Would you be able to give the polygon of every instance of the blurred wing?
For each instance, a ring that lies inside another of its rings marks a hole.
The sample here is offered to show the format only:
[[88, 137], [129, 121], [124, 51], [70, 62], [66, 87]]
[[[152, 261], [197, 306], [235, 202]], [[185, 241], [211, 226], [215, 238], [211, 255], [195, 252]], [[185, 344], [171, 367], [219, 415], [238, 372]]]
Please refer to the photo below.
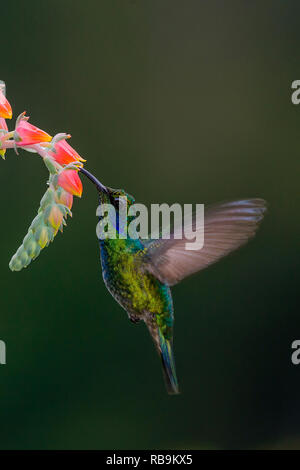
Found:
[[[256, 231], [266, 209], [266, 204], [264, 200], [260, 199], [248, 199], [217, 204], [211, 207], [205, 208], [204, 223], [204, 245], [202, 249], [198, 250], [186, 250], [185, 246], [186, 242], [191, 241], [184, 238], [179, 240], [173, 238], [176, 231], [176, 226], [174, 227], [172, 235], [170, 239], [165, 239], [153, 240], [146, 245], [147, 249], [147, 258], [146, 269], [156, 276], [160, 281], [169, 285], [174, 285], [189, 275], [205, 268], [244, 244], [255, 235]], [[195, 223], [195, 217], [192, 221], [192, 227]]]

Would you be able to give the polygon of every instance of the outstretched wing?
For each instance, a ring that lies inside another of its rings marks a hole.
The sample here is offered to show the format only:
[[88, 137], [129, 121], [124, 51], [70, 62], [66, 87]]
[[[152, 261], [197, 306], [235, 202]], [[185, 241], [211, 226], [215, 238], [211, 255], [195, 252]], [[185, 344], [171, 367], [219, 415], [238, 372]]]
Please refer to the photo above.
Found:
[[[196, 272], [205, 268], [239, 247], [245, 243], [255, 235], [256, 231], [266, 209], [266, 202], [262, 199], [250, 199], [227, 202], [218, 204], [205, 208], [204, 223], [204, 245], [202, 249], [198, 250], [186, 250], [185, 245], [188, 240], [185, 238], [179, 239], [175, 239], [174, 235], [177, 229], [175, 225], [170, 239], [165, 239], [153, 240], [146, 244], [147, 251], [145, 268], [157, 277], [160, 281], [169, 285], [174, 285], [184, 278]], [[195, 219], [192, 219], [192, 230], [195, 225]]]

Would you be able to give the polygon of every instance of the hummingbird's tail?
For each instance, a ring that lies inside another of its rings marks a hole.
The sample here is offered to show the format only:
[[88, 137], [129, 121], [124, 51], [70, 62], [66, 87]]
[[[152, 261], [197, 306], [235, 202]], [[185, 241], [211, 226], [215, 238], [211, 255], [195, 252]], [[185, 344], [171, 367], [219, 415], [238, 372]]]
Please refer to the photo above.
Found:
[[175, 363], [172, 344], [172, 340], [165, 339], [159, 328], [158, 327], [159, 341], [159, 351], [162, 363], [163, 373], [165, 381], [168, 394], [179, 394], [178, 384], [175, 367]]
[[162, 363], [163, 373], [168, 393], [173, 395], [179, 393], [178, 384], [175, 367], [175, 359], [174, 361], [172, 334], [169, 334], [167, 339], [160, 326], [157, 323], [155, 317], [152, 315], [148, 315], [143, 318], [148, 328], [157, 350], [160, 356]]

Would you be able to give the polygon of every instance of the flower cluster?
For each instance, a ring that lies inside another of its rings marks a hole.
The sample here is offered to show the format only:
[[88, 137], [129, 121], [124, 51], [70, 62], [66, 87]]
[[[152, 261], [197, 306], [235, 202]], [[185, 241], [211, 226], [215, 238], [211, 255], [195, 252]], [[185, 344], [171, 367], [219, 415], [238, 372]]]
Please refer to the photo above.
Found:
[[5, 83], [0, 81], [0, 154], [5, 160], [5, 153], [8, 148], [13, 148], [18, 153], [19, 148], [31, 152], [39, 154], [42, 158], [49, 172], [48, 188], [41, 201], [38, 213], [31, 225], [20, 247], [12, 258], [9, 265], [11, 270], [18, 271], [25, 267], [39, 255], [40, 251], [50, 243], [58, 232], [63, 230], [68, 215], [72, 216], [71, 210], [73, 203], [73, 196], [82, 197], [82, 184], [78, 174], [85, 161], [67, 142], [71, 135], [59, 134], [53, 137], [46, 132], [28, 122], [29, 118], [24, 111], [17, 119], [15, 128], [12, 132], [8, 131], [6, 119], [12, 119], [12, 110], [5, 93]]

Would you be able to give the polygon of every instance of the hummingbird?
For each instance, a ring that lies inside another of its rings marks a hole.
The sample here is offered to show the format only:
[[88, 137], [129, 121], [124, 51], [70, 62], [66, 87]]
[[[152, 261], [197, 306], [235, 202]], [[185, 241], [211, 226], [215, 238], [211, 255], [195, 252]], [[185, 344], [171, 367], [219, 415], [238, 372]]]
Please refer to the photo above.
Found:
[[[241, 246], [254, 236], [266, 210], [266, 202], [259, 198], [252, 198], [219, 203], [205, 208], [204, 215], [204, 246], [199, 250], [186, 250], [186, 238], [176, 238], [176, 225], [172, 228], [169, 239], [152, 239], [132, 238], [128, 235], [126, 239], [120, 237], [99, 239], [103, 280], [109, 292], [127, 313], [131, 322], [136, 323], [142, 321], [146, 324], [161, 360], [162, 368], [168, 394], [178, 394], [179, 390], [174, 358], [173, 345], [174, 312], [171, 288], [186, 277], [207, 267]], [[120, 201], [126, 202], [128, 208], [135, 203], [134, 197], [122, 189], [113, 189], [103, 185], [90, 173], [83, 167], [80, 171], [86, 175], [97, 187], [99, 194], [100, 204], [112, 204], [116, 211], [117, 217], [111, 228], [116, 229], [118, 234], [121, 230], [121, 226], [118, 215]], [[195, 221], [193, 216], [190, 223], [194, 227]], [[125, 223], [130, 223], [130, 216]], [[100, 216], [100, 224], [104, 217]]]

